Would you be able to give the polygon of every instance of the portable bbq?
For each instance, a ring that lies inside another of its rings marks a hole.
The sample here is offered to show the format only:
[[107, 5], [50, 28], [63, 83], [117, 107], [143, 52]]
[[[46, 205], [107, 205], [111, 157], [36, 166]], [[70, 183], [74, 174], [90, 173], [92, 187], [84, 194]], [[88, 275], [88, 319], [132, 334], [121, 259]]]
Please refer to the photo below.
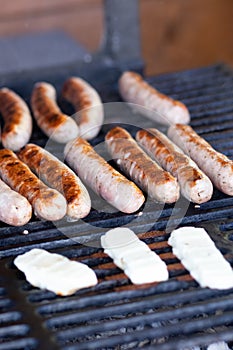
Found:
[[[233, 198], [225, 195], [215, 189], [213, 197], [209, 202], [196, 206], [181, 199], [174, 205], [161, 206], [148, 199], [145, 208], [139, 213], [129, 215], [118, 212], [111, 212], [105, 202], [101, 202], [101, 210], [97, 210], [99, 199], [93, 198], [93, 208], [90, 214], [85, 220], [74, 223], [61, 222], [57, 225], [34, 218], [26, 225], [20, 228], [0, 224], [0, 350], [36, 349], [40, 350], [123, 349], [139, 348], [165, 350], [190, 348], [197, 345], [205, 349], [208, 344], [223, 340], [233, 345], [233, 290], [218, 291], [199, 287], [172, 253], [167, 241], [171, 228], [180, 225], [190, 225], [205, 228], [228, 261], [233, 265]], [[111, 0], [106, 2], [106, 24], [107, 28], [104, 48], [101, 52], [86, 59], [86, 53], [79, 52], [80, 56], [67, 63], [62, 63], [42, 69], [36, 67], [27, 71], [1, 72], [1, 83], [15, 89], [28, 101], [32, 85], [35, 81], [44, 79], [54, 84], [59, 91], [62, 81], [71, 74], [78, 74], [89, 80], [98, 90], [104, 102], [117, 102], [121, 101], [117, 91], [117, 79], [121, 71], [127, 68], [141, 70], [143, 65], [140, 55], [137, 20], [137, 1], [127, 1], [127, 6], [131, 6], [131, 11], [127, 12], [122, 9], [126, 2]], [[233, 152], [233, 71], [222, 63], [218, 65], [148, 78], [149, 82], [163, 92], [184, 102], [191, 111], [191, 126], [218, 150], [232, 158]], [[73, 296], [62, 298], [50, 292], [34, 288], [27, 283], [23, 274], [14, 267], [13, 262], [14, 257], [35, 247], [39, 247], [62, 254], [72, 259], [83, 262], [95, 270], [99, 280], [98, 286], [76, 292]], [[123, 225], [132, 228], [151, 248], [155, 250], [168, 265], [170, 276], [169, 281], [156, 284], [138, 286], [132, 285], [125, 275], [112, 262], [98, 245], [100, 236], [110, 228]], [[45, 146], [48, 139], [34, 126], [32, 142]], [[113, 120], [109, 117], [105, 126], [93, 144], [100, 144]], [[123, 34], [130, 20], [132, 30], [128, 38]], [[132, 122], [126, 126], [133, 135], [136, 130]], [[153, 125], [150, 120], [143, 120], [145, 127]], [[125, 125], [125, 119], [119, 116], [119, 125]], [[69, 106], [62, 106], [69, 112]], [[119, 13], [122, 19], [119, 26]]]

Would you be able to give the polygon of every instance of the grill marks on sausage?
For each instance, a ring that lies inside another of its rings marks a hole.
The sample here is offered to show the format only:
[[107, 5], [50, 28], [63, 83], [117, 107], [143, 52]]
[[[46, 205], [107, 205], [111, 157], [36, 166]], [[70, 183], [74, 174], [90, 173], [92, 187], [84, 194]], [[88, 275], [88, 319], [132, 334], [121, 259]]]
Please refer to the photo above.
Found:
[[216, 151], [212, 146], [195, 132], [190, 126], [186, 126], [181, 124], [177, 124], [170, 127], [168, 131], [168, 135], [178, 146], [182, 148], [185, 153], [189, 155], [209, 177], [212, 181], [215, 186], [223, 192], [229, 195], [233, 196], [233, 162], [227, 157], [221, 153]]
[[160, 92], [153, 87], [148, 84], [140, 75], [134, 72], [127, 72], [128, 76], [130, 76], [135, 82], [135, 84], [138, 84], [139, 89], [143, 90], [148, 91], [148, 95], [151, 94], [153, 94], [152, 95], [156, 93], [158, 97], [164, 100], [168, 101], [173, 104], [179, 106], [183, 108], [184, 107], [183, 103], [177, 100], [175, 100], [168, 96]]
[[32, 93], [31, 102], [33, 112], [38, 125], [47, 136], [52, 138], [55, 142], [65, 143], [77, 137], [79, 132], [78, 127], [75, 121], [70, 117], [62, 113], [56, 102], [56, 91], [52, 85], [44, 82], [40, 82], [35, 85]]
[[83, 79], [76, 77], [70, 77], [64, 84], [62, 92], [63, 97], [72, 104], [74, 108], [77, 113], [75, 117], [80, 130], [80, 134], [82, 138], [89, 140], [93, 139], [99, 132], [103, 123], [104, 115], [103, 106], [100, 97], [95, 89]]
[[171, 179], [171, 175], [167, 172], [164, 171], [158, 166], [141, 150], [136, 143], [128, 133], [122, 128], [116, 127], [110, 131], [107, 135], [106, 139], [111, 145], [112, 137], [114, 140], [114, 153], [118, 154], [122, 153], [122, 149], [124, 154], [122, 158], [118, 159], [118, 165], [124, 164], [127, 168], [130, 174], [132, 166], [137, 172], [138, 170], [141, 174], [140, 179], [142, 187], [144, 181], [147, 177], [149, 173], [151, 178], [157, 184], [163, 184]]
[[[228, 166], [230, 161], [226, 156], [215, 151], [209, 143], [203, 139], [192, 130], [191, 131], [191, 127], [187, 128], [184, 128], [183, 125], [179, 124], [177, 126], [185, 135], [186, 133], [187, 141], [188, 142], [193, 144], [201, 150], [205, 151], [204, 159], [208, 160], [209, 159], [215, 159], [220, 163], [222, 167], [224, 167]], [[232, 163], [231, 165], [233, 171], [233, 162], [231, 162]], [[189, 133], [186, 132], [188, 131]]]
[[42, 218], [46, 220], [59, 220], [65, 215], [66, 211], [66, 202], [63, 196], [58, 192], [48, 187], [35, 175], [31, 171], [26, 164], [19, 160], [15, 154], [11, 151], [7, 149], [2, 149], [4, 150], [0, 150], [0, 175], [3, 180], [13, 189], [28, 199], [28, 201], [32, 204], [35, 214]]
[[153, 159], [154, 159], [166, 170], [178, 179], [181, 189], [182, 194], [189, 200], [195, 203], [201, 203], [205, 202], [211, 198], [213, 190], [213, 187], [209, 178], [199, 169], [197, 165], [163, 134], [154, 128], [146, 130], [141, 130], [137, 132], [136, 138], [139, 143]]
[[[142, 78], [138, 73], [128, 71], [123, 73], [119, 81], [119, 90], [124, 100], [131, 103], [145, 107], [144, 109], [140, 109], [139, 112], [149, 118], [161, 124], [168, 125], [180, 122], [185, 124], [190, 121], [190, 117], [189, 112], [187, 108], [182, 102], [172, 99], [172, 98], [161, 93], [146, 82]], [[133, 109], [139, 109], [135, 106], [132, 106]]]
[[59, 108], [56, 104], [51, 97], [51, 91], [48, 95], [47, 84], [43, 83], [37, 83], [33, 91], [32, 98], [32, 106], [35, 111], [36, 108], [37, 112], [33, 112], [38, 116], [36, 118], [39, 126], [48, 126], [53, 128], [57, 128], [59, 126], [66, 120], [66, 116], [62, 114], [61, 110]]
[[0, 150], [0, 157], [1, 175], [4, 180], [9, 184], [9, 186], [13, 188], [22, 195], [27, 198], [32, 203], [38, 197], [39, 193], [42, 188], [46, 188], [44, 184], [35, 176], [25, 164], [20, 161], [12, 151], [6, 149], [4, 150]]
[[3, 87], [0, 91], [0, 113], [2, 114], [4, 121], [4, 125], [1, 136], [3, 145], [5, 148], [9, 148], [15, 151], [19, 149], [25, 145], [28, 141], [31, 135], [32, 131], [32, 119], [28, 108], [25, 102], [15, 93], [13, 91]]
[[15, 95], [12, 91], [11, 93], [10, 90], [3, 89], [1, 90], [0, 91], [0, 109], [3, 116], [4, 117], [8, 116], [7, 117], [6, 119], [10, 119], [17, 123], [19, 122], [19, 118], [17, 117], [21, 116], [22, 112], [20, 108], [20, 110], [18, 110], [19, 100], [17, 102], [16, 93]]
[[[165, 171], [145, 153], [127, 131], [120, 127], [116, 127], [109, 131], [106, 137], [107, 146], [112, 157], [115, 158], [117, 163], [124, 172], [131, 178], [144, 190], [148, 193], [150, 197], [159, 201], [171, 203], [175, 201], [179, 198], [179, 186], [176, 179], [172, 175]], [[169, 194], [167, 186], [169, 186]]]
[[[91, 107], [91, 101], [89, 96], [88, 96], [85, 88], [81, 81], [70, 78], [65, 83], [63, 87], [63, 96], [71, 103], [72, 103], [76, 111], [86, 109]], [[87, 121], [87, 116], [84, 112], [83, 120]]]
[[80, 138], [78, 138], [67, 144], [65, 150], [65, 156], [68, 163], [86, 184], [94, 191], [104, 199], [119, 210], [126, 213], [132, 213], [138, 210], [144, 202], [145, 198], [139, 188], [132, 182], [128, 180], [105, 161], [100, 155], [96, 153], [92, 146], [88, 142]]
[[22, 159], [31, 169], [34, 172], [46, 182], [50, 186], [54, 188], [64, 195], [68, 204], [67, 213], [71, 218], [76, 219], [86, 216], [89, 212], [91, 208], [90, 198], [88, 193], [86, 189], [74, 172], [58, 159], [48, 152], [40, 147], [36, 145], [32, 144], [28, 144], [19, 154], [20, 159]]
[[[41, 176], [43, 179], [48, 181], [54, 185], [52, 186], [60, 192], [65, 193], [70, 191], [75, 184], [74, 177], [67, 173], [67, 170], [63, 168], [58, 166], [58, 162], [54, 160], [50, 159], [38, 149], [36, 145], [28, 145], [24, 150], [20, 152], [19, 157], [27, 163], [34, 172]], [[68, 203], [72, 201], [73, 194], [71, 194], [66, 197]], [[80, 192], [80, 189], [75, 188], [75, 193], [77, 196]]]

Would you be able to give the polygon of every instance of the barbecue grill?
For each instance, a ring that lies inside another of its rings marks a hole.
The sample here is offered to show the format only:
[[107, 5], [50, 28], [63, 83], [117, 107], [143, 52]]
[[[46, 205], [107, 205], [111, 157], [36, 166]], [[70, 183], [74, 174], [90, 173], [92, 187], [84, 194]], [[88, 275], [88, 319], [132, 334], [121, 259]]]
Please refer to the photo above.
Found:
[[[103, 203], [102, 211], [95, 210], [95, 205], [86, 220], [70, 224], [62, 221], [57, 225], [34, 218], [24, 227], [18, 228], [0, 224], [0, 350], [33, 349], [67, 350], [96, 349], [128, 349], [139, 348], [165, 350], [190, 348], [196, 345], [205, 346], [216, 341], [224, 340], [230, 344], [233, 340], [233, 289], [221, 291], [200, 288], [172, 253], [167, 243], [170, 230], [177, 225], [190, 225], [205, 228], [228, 261], [233, 265], [233, 198], [225, 195], [215, 189], [213, 197], [209, 202], [196, 206], [181, 199], [175, 206], [169, 205], [161, 206], [149, 200], [142, 212], [129, 215], [117, 212], [109, 212], [107, 204]], [[175, 98], [185, 103], [191, 112], [191, 126], [217, 149], [232, 159], [233, 153], [233, 70], [222, 64], [213, 66], [162, 75], [148, 78], [149, 83]], [[100, 282], [94, 287], [76, 292], [73, 296], [64, 298], [55, 296], [52, 292], [35, 289], [27, 283], [23, 274], [16, 269], [13, 264], [14, 257], [35, 247], [40, 247], [87, 264], [94, 269]], [[168, 264], [170, 279], [166, 282], [138, 286], [132, 285], [124, 274], [98, 246], [99, 237], [109, 228], [124, 225], [132, 229]], [[134, 64], [127, 59], [117, 65], [105, 66], [105, 76], [92, 67], [89, 79], [98, 89], [104, 102], [121, 101], [117, 91], [116, 79], [123, 67], [128, 65], [141, 70], [141, 62], [136, 53]], [[20, 83], [20, 73], [4, 76], [4, 84], [13, 87], [28, 101], [29, 93], [33, 82], [37, 79], [38, 70], [30, 72], [24, 80], [24, 84]], [[53, 82], [58, 90], [62, 80], [68, 73], [76, 74], [78, 68], [71, 63], [62, 70], [58, 67], [54, 67], [52, 73], [45, 70], [42, 74], [44, 79]], [[48, 139], [34, 126], [32, 141], [40, 145], [46, 145]], [[102, 141], [109, 125], [106, 125], [93, 144], [97, 144]], [[128, 130], [134, 134], [135, 126], [127, 124]], [[152, 126], [151, 121], [145, 119], [145, 126]], [[87, 68], [80, 71], [85, 78]], [[119, 116], [119, 125], [125, 125]]]

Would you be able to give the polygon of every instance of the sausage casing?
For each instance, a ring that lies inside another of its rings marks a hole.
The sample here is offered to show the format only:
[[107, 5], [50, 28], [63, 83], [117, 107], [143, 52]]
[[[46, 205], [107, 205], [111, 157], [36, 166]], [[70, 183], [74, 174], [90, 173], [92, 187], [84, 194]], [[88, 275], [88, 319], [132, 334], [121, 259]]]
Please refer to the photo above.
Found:
[[216, 151], [212, 146], [201, 137], [189, 126], [178, 124], [170, 127], [168, 131], [168, 135], [171, 140], [175, 143], [187, 154], [193, 159], [204, 172], [212, 181], [213, 183], [218, 189], [227, 194], [233, 196], [233, 162], [227, 157], [221, 153]]
[[32, 213], [32, 208], [30, 204], [25, 197], [14, 191], [6, 184], [0, 179], [0, 220], [10, 225], [17, 226], [21, 226], [26, 224], [30, 220]]
[[144, 81], [140, 75], [134, 72], [127, 71], [123, 73], [119, 80], [119, 90], [122, 97], [125, 101], [144, 107], [139, 109], [140, 113], [153, 120], [161, 124], [168, 125], [178, 123], [188, 124], [190, 120], [189, 112], [186, 106], [181, 102], [173, 99], [161, 93], [150, 85], [145, 81]]
[[99, 95], [95, 89], [92, 86], [82, 79], [77, 77], [70, 77], [64, 84], [62, 93], [64, 98], [70, 102], [74, 107], [76, 112], [76, 122], [78, 123], [80, 131], [80, 135], [83, 139], [90, 140], [94, 138], [99, 132], [102, 126], [104, 118], [103, 106]]
[[26, 104], [16, 93], [11, 90], [7, 88], [2, 88], [0, 91], [0, 113], [2, 114], [4, 121], [4, 125], [1, 137], [3, 146], [12, 150], [16, 151], [23, 147], [29, 140], [31, 136], [32, 132], [32, 118], [29, 110]]
[[156, 129], [139, 130], [136, 135], [136, 139], [146, 152], [162, 166], [166, 170], [170, 172], [173, 176], [177, 178], [180, 185], [181, 191], [184, 197], [193, 202], [198, 204], [206, 202], [211, 198], [213, 191], [213, 186], [211, 181], [186, 154], [164, 135]]
[[89, 143], [83, 139], [78, 138], [66, 144], [65, 151], [65, 158], [69, 165], [71, 166], [81, 179], [99, 195], [113, 206], [119, 210], [126, 213], [132, 213], [138, 210], [144, 202], [145, 198], [139, 188], [132, 182], [128, 180], [111, 166], [99, 155], [95, 151]]
[[108, 132], [105, 138], [108, 150], [113, 158], [124, 172], [141, 188], [148, 193], [151, 198], [160, 202], [167, 203], [172, 203], [178, 200], [179, 196], [179, 186], [177, 180], [169, 173], [165, 171], [142, 150], [137, 143], [126, 130], [120, 127], [115, 127]]
[[44, 82], [40, 82], [35, 84], [32, 94], [31, 100], [31, 104], [34, 116], [36, 121], [38, 125], [45, 134], [49, 137], [55, 141], [59, 143], [66, 143], [71, 140], [78, 136], [79, 132], [78, 127], [75, 121], [70, 117], [62, 113], [56, 102], [56, 91], [52, 85]]
[[4, 182], [8, 184], [12, 189], [18, 192], [25, 197], [26, 197], [31, 204], [34, 210], [35, 215], [43, 219], [55, 221], [61, 219], [66, 213], [66, 200], [60, 193], [55, 190], [48, 187], [33, 174], [26, 164], [19, 160], [17, 156], [10, 150], [6, 149], [2, 149], [0, 152], [0, 175]]
[[67, 216], [73, 220], [85, 217], [89, 214], [91, 207], [91, 201], [87, 190], [78, 177], [71, 169], [50, 153], [42, 148], [34, 144], [28, 144], [25, 148], [20, 151], [18, 155], [21, 160], [26, 163], [33, 172], [46, 183], [51, 187], [54, 188], [64, 195], [67, 201]]

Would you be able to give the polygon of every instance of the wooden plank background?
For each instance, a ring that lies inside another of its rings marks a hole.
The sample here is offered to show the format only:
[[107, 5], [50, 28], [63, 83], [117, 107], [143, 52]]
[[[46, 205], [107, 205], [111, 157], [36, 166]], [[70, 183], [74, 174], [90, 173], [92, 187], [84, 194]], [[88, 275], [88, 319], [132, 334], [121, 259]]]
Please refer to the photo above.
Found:
[[[224, 61], [233, 65], [233, 0], [140, 0], [140, 19], [142, 50], [146, 65], [146, 73], [151, 74], [184, 69]], [[55, 29], [63, 29], [75, 39], [92, 51], [96, 50], [100, 46], [103, 30], [103, 0], [42, 0], [38, 1], [28, 0], [18, 0], [17, 2], [0, 0], [0, 37], [4, 36]]]

